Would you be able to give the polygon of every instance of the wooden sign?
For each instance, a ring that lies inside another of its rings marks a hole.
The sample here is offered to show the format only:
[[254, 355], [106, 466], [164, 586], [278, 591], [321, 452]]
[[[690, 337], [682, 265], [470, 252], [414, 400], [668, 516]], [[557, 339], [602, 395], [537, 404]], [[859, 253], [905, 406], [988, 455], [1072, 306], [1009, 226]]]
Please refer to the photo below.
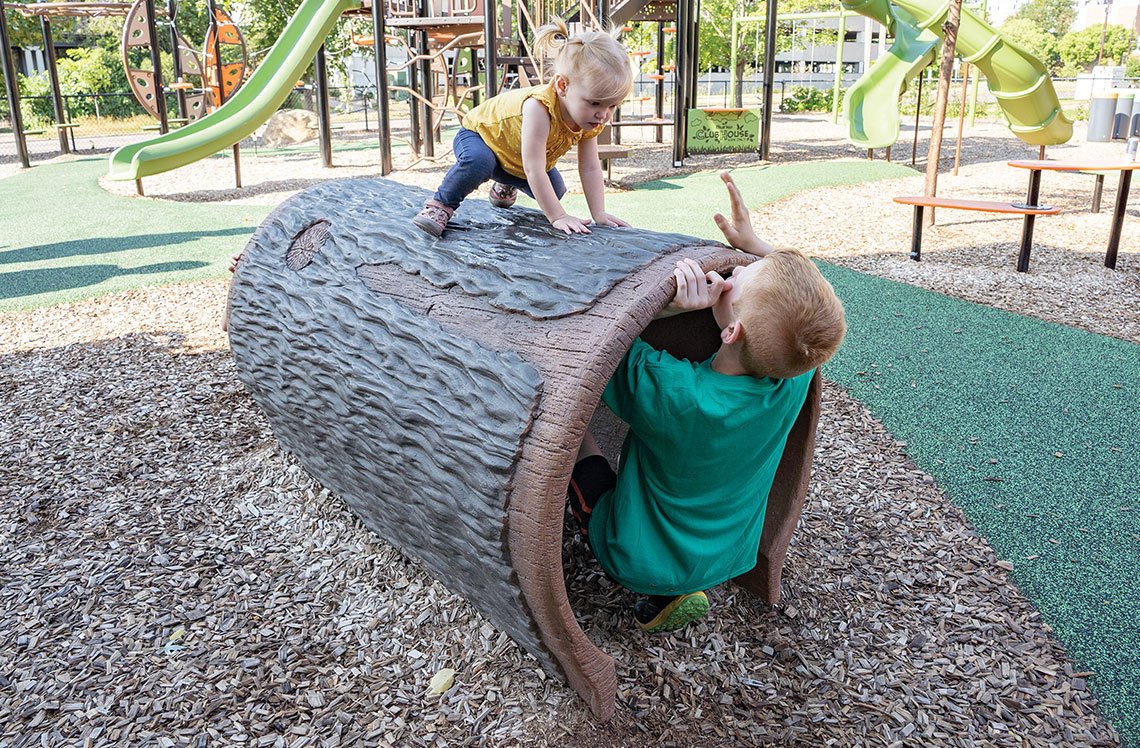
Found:
[[755, 152], [758, 147], [759, 123], [760, 119], [756, 110], [746, 109], [689, 109], [687, 113], [687, 150], [691, 153]]

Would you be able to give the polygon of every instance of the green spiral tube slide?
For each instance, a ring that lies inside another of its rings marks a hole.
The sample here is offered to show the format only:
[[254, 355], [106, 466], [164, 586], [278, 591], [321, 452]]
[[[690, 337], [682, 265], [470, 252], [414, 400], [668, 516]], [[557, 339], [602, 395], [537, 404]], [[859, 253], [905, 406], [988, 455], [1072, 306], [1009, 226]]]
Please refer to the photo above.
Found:
[[933, 59], [941, 39], [931, 31], [918, 28], [913, 18], [903, 11], [892, 8], [886, 0], [843, 0], [843, 7], [878, 21], [887, 27], [894, 40], [890, 48], [847, 92], [844, 105], [849, 125], [849, 138], [854, 144], [867, 148], [888, 147], [898, 140], [900, 127], [899, 96], [907, 87], [908, 82], [920, 73]]
[[[866, 148], [888, 147], [897, 140], [899, 128], [898, 96], [905, 90], [906, 82], [932, 61], [938, 47], [949, 3], [926, 0], [843, 0], [843, 7], [874, 19], [888, 27], [895, 37], [893, 47], [848, 92], [845, 102], [851, 142]], [[987, 78], [989, 89], [1003, 109], [1012, 132], [1025, 142], [1034, 145], [1053, 145], [1066, 142], [1072, 137], [1072, 123], [1064, 114], [1047, 70], [1039, 60], [1005, 39], [992, 27], [968, 9], [963, 7], [955, 50], [965, 61], [975, 65]]]
[[184, 127], [146, 141], [117, 149], [110, 157], [109, 179], [130, 180], [161, 173], [193, 162], [231, 146], [249, 135], [270, 117], [285, 100], [342, 13], [361, 6], [361, 0], [304, 0], [263, 61], [235, 94], [214, 112]]

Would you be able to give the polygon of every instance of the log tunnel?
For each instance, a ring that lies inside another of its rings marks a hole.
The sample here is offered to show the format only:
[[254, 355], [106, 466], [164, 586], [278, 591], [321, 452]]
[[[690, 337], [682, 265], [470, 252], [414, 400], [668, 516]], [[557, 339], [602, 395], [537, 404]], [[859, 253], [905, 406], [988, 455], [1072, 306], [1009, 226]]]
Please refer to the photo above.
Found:
[[[615, 712], [616, 676], [613, 660], [584, 636], [568, 603], [561, 553], [567, 485], [579, 445], [597, 407], [599, 441], [614, 461], [621, 427], [598, 406], [605, 384], [636, 335], [679, 356], [706, 358], [719, 344], [718, 329], [707, 311], [652, 321], [673, 294], [672, 266], [681, 257], [693, 257], [706, 269], [725, 273], [752, 258], [724, 246], [682, 235], [600, 227], [569, 239], [553, 231], [540, 212], [521, 208], [501, 211], [476, 198], [463, 203], [443, 239], [433, 240], [410, 223], [428, 192], [386, 180], [354, 179], [328, 182], [295, 195], [269, 215], [249, 241], [231, 285], [228, 331], [239, 377], [262, 408], [278, 439], [321, 483], [338, 494], [372, 531], [416, 559], [540, 661], [547, 671], [564, 677], [602, 720]], [[818, 375], [787, 444], [770, 498], [756, 568], [735, 581], [770, 603], [778, 601], [782, 563], [807, 490], [819, 408]]]

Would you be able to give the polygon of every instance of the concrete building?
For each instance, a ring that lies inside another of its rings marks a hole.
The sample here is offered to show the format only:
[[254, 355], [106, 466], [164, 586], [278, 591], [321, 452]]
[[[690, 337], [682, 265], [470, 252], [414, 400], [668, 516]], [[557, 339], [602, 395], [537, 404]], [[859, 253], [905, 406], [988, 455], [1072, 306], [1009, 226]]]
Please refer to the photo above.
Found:
[[1140, 4], [1134, 0], [1114, 1], [1096, 0], [1078, 1], [1077, 8], [1077, 15], [1071, 30], [1075, 31], [1094, 26], [1104, 26], [1107, 20], [1107, 25], [1122, 25], [1130, 29], [1134, 32], [1140, 32]]

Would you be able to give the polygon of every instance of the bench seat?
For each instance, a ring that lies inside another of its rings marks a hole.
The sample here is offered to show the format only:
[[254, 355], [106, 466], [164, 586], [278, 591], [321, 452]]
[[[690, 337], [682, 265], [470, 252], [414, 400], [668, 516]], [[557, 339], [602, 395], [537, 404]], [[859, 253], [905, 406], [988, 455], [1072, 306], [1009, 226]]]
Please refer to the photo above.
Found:
[[1061, 212], [1060, 208], [1044, 205], [1031, 206], [1020, 203], [917, 195], [919, 196], [898, 196], [892, 199], [897, 203], [911, 205], [915, 207], [910, 258], [915, 261], [921, 260], [921, 242], [923, 218], [923, 209], [927, 207], [1007, 214], [1022, 215], [1025, 219], [1021, 248], [1017, 266], [1018, 272], [1026, 272], [1031, 248], [1032, 226], [1035, 217], [1039, 215], [1054, 215]]
[[894, 198], [894, 202], [922, 207], [954, 209], [1024, 215], [1030, 214], [1037, 215], [1052, 215], [1060, 212], [1060, 208], [1048, 206], [1028, 206], [1016, 203], [991, 201], [968, 199], [920, 196], [902, 196]]
[[632, 148], [625, 147], [620, 145], [599, 143], [597, 147], [599, 159], [602, 163], [606, 170], [606, 180], [611, 182], [611, 160], [619, 159], [629, 157], [632, 153]]
[[623, 120], [609, 123], [611, 128], [616, 128], [638, 126], [673, 126], [673, 120], [664, 118], [648, 118], [644, 119], [635, 119]]

